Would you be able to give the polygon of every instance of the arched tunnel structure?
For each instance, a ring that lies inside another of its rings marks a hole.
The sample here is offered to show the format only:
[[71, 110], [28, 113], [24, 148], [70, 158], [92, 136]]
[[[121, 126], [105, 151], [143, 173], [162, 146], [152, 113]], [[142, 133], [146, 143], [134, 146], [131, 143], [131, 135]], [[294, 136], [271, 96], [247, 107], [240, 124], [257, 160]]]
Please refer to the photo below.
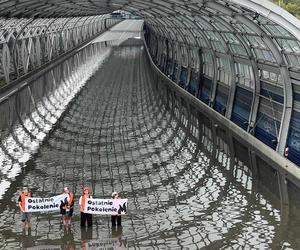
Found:
[[[300, 21], [284, 10], [265, 0], [153, 0], [149, 1], [131, 0], [58, 0], [5, 0], [0, 2], [0, 173], [0, 217], [11, 226], [6, 230], [2, 222], [0, 237], [4, 248], [44, 245], [80, 244], [80, 233], [75, 228], [72, 234], [66, 233], [62, 241], [52, 228], [59, 232], [59, 222], [46, 223], [58, 217], [40, 214], [36, 220], [36, 236], [20, 239], [15, 220], [16, 209], [13, 199], [23, 185], [31, 186], [39, 196], [59, 193], [63, 186], [68, 185], [79, 195], [82, 185], [89, 184], [96, 195], [103, 196], [118, 188], [132, 203], [131, 212], [124, 224], [123, 239], [118, 242], [133, 248], [186, 249], [211, 248], [296, 248], [300, 246], [296, 233], [299, 226], [300, 150]], [[86, 237], [97, 247], [114, 242], [98, 240], [105, 235], [107, 223], [104, 219], [97, 219], [97, 228], [92, 236]], [[117, 10], [126, 11], [144, 19], [123, 21], [109, 14]], [[87, 244], [81, 231], [81, 243]]]
[[104, 28], [111, 25], [107, 16], [96, 16], [116, 10], [126, 10], [137, 14], [145, 18], [146, 40], [155, 63], [173, 80], [204, 102], [283, 155], [285, 148], [289, 148], [289, 157], [295, 164], [300, 164], [299, 125], [299, 107], [299, 42], [300, 36], [299, 21], [291, 15], [267, 1], [169, 1], [107, 1], [86, 1], [75, 3], [67, 1], [58, 2], [54, 1], [5, 1], [1, 4], [2, 28], [2, 53], [1, 64], [3, 84], [11, 81], [57, 56], [96, 34]]

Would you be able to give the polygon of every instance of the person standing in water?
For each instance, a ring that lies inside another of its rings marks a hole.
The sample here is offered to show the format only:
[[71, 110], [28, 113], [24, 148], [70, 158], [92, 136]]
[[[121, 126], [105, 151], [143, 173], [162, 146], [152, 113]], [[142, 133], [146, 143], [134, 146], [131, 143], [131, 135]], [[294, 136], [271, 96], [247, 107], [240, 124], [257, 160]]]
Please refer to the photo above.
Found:
[[[113, 228], [114, 227], [117, 225], [119, 228], [121, 225], [121, 212], [119, 215], [119, 213], [116, 215], [111, 215], [111, 220]], [[112, 199], [120, 199], [120, 197], [118, 193], [117, 192], [113, 192], [112, 195]]]
[[91, 198], [93, 197], [90, 194], [89, 188], [86, 185], [83, 189], [83, 194], [80, 198], [79, 200], [80, 212], [81, 216], [80, 219], [80, 223], [81, 227], [85, 227], [87, 221], [87, 226], [90, 227], [92, 226], [92, 214], [89, 214], [84, 212], [85, 208], [86, 199]]
[[32, 197], [32, 194], [29, 192], [27, 187], [23, 187], [23, 190], [20, 196], [19, 195], [18, 203], [19, 201], [19, 206], [21, 213], [21, 218], [23, 229], [27, 228], [25, 227], [31, 228], [31, 224], [30, 221], [31, 217], [31, 213], [25, 211], [25, 199], [29, 197]]
[[74, 204], [74, 197], [73, 193], [70, 192], [68, 187], [65, 187], [64, 190], [64, 194], [66, 195], [65, 199], [61, 201], [61, 203], [60, 207], [61, 213], [63, 217], [63, 222], [64, 226], [70, 226], [71, 224], [71, 218], [73, 214]]

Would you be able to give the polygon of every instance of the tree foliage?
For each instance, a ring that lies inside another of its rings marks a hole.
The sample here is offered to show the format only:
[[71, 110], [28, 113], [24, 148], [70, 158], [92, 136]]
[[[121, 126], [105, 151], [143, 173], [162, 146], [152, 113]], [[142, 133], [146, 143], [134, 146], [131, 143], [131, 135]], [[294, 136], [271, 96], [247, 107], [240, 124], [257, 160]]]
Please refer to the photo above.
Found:
[[299, 19], [300, 19], [300, 0], [274, 0], [274, 2], [295, 16]]

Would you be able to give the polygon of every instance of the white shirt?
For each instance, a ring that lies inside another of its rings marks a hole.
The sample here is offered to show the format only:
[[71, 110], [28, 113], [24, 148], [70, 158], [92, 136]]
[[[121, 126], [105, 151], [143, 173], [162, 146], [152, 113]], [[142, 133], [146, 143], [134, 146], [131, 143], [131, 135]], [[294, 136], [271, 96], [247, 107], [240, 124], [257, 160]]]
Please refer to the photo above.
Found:
[[[80, 196], [79, 200], [79, 204], [81, 207], [82, 203], [82, 196]], [[89, 198], [92, 198], [91, 194], [90, 196], [89, 194]]]

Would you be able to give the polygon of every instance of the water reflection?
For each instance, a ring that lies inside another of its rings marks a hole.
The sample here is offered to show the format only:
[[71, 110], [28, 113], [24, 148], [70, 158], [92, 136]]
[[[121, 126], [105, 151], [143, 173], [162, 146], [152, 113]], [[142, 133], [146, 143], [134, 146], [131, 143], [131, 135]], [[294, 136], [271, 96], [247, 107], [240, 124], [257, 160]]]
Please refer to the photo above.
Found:
[[22, 169], [33, 154], [37, 152], [41, 144], [47, 135], [56, 123], [71, 101], [81, 89], [87, 81], [104, 62], [110, 53], [111, 49], [102, 43], [96, 43], [85, 48], [73, 56], [67, 59], [44, 75], [9, 97], [0, 104], [1, 115], [0, 128], [0, 172], [1, 176], [0, 183], [0, 199], [5, 192], [9, 188], [11, 180], [20, 174]]
[[85, 243], [88, 242], [93, 239], [93, 231], [94, 229], [90, 227], [84, 228], [86, 227], [81, 227], [81, 243]]
[[127, 243], [126, 239], [123, 238], [123, 227], [113, 227], [112, 230], [112, 243], [113, 249], [127, 249]]
[[73, 232], [69, 228], [65, 228], [64, 230], [64, 234], [62, 238], [62, 242], [64, 243], [63, 249], [70, 250], [76, 249], [75, 241], [74, 240], [74, 236]]
[[31, 233], [31, 229], [30, 228], [28, 229], [23, 229], [21, 239], [21, 243], [22, 249], [30, 249], [34, 244], [34, 239]]
[[123, 231], [122, 227], [118, 227], [120, 228], [113, 228], [111, 238], [103, 239], [93, 239], [92, 234], [93, 229], [90, 229], [90, 228], [81, 235], [81, 249], [87, 250], [98, 249], [111, 249], [115, 250], [120, 249], [118, 250], [124, 249], [128, 249], [127, 247], [127, 243], [126, 239], [124, 239], [123, 235]]
[[[211, 125], [207, 117], [201, 116], [195, 111], [188, 111], [188, 106], [175, 96], [172, 105], [167, 107], [165, 101], [159, 97], [164, 90], [154, 86], [156, 79], [149, 67], [145, 53], [141, 46], [125, 46], [118, 48], [114, 48], [110, 58], [90, 79], [73, 101], [71, 105], [34, 158], [28, 162], [23, 174], [12, 183], [12, 187], [3, 197], [0, 207], [0, 242], [2, 248], [34, 247], [38, 249], [46, 246], [63, 249], [81, 248], [90, 249], [106, 246], [113, 249], [140, 248], [177, 249], [218, 248], [274, 248], [282, 246], [296, 248], [300, 245], [295, 238], [299, 225], [298, 221], [288, 219], [282, 225], [282, 211], [279, 202], [253, 178], [252, 173], [242, 160], [237, 157], [232, 157], [232, 147], [227, 143], [226, 132]], [[34, 237], [28, 236], [25, 243], [20, 238], [18, 211], [15, 200], [22, 185], [32, 187], [35, 196], [52, 196], [61, 192], [64, 186], [70, 187], [75, 193], [75, 211], [70, 230], [64, 231], [59, 214], [35, 214], [32, 221]], [[95, 217], [93, 229], [80, 229], [78, 201], [83, 184], [91, 186], [94, 197], [109, 197], [112, 191], [119, 191], [122, 197], [129, 199], [129, 215], [122, 219], [123, 228], [111, 229], [109, 217]]]

